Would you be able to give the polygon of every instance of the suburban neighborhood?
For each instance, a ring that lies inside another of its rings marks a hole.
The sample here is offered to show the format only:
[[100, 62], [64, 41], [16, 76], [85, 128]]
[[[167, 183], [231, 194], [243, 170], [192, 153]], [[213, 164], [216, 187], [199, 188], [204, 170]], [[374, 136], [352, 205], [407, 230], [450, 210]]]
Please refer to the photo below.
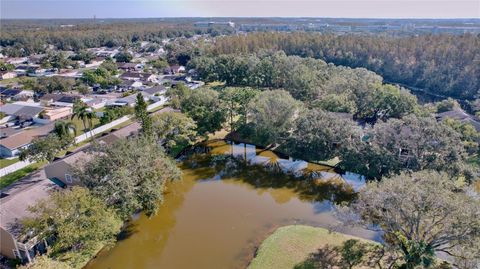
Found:
[[[373, 15], [358, 7], [343, 16], [329, 15], [336, 3], [317, 1], [215, 2], [211, 14], [198, 7], [212, 5], [206, 1], [164, 2], [161, 11], [156, 1], [55, 1], [53, 11], [52, 2], [25, 0], [20, 9], [13, 1], [2, 2], [0, 25], [0, 269], [43, 269], [168, 268], [189, 269], [236, 268], [259, 269], [480, 269], [480, 19], [467, 17], [455, 18], [425, 18], [380, 2], [369, 9]], [[419, 15], [437, 10], [434, 2], [446, 10], [460, 10], [465, 3], [446, 8], [446, 1], [433, 1], [428, 8], [418, 5]], [[99, 12], [94, 15], [84, 13], [83, 6]], [[36, 12], [42, 9], [38, 19], [25, 11]], [[225, 17], [228, 12], [248, 14]], [[150, 16], [154, 10], [164, 17]]]

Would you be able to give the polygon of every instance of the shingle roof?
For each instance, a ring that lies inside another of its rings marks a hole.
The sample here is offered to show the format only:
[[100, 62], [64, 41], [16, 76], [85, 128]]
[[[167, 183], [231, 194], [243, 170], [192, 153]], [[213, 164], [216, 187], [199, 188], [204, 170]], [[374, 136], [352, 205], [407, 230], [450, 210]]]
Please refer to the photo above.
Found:
[[36, 204], [39, 200], [48, 198], [51, 192], [58, 189], [58, 186], [48, 179], [46, 177], [43, 169], [18, 181], [6, 188], [2, 190], [2, 195], [0, 199], [0, 226], [12, 234], [13, 236], [18, 237], [21, 233], [21, 220], [32, 215], [28, 208]]
[[[133, 94], [122, 98], [117, 99], [116, 102], [121, 102], [130, 104], [134, 104], [136, 102], [137, 94]], [[144, 98], [149, 98], [150, 96], [151, 95], [147, 93], [142, 91], [143, 92], [140, 92]]]
[[23, 106], [15, 104], [5, 104], [0, 107], [0, 112], [2, 112], [8, 115], [12, 115], [23, 107]]
[[151, 95], [155, 95], [153, 94], [166, 91], [166, 88], [164, 86], [158, 85], [159, 86], [154, 86], [154, 87], [143, 90], [143, 92], [145, 92]]
[[0, 111], [8, 115], [14, 115], [14, 116], [30, 118], [33, 117], [45, 109], [43, 107], [35, 106], [29, 106], [17, 104], [5, 104], [7, 105], [3, 105], [0, 109]]
[[44, 110], [44, 108], [43, 107], [25, 106], [24, 106], [13, 114], [14, 115], [18, 117], [27, 118], [32, 118], [39, 114], [40, 112]]
[[1, 90], [0, 93], [3, 96], [11, 97], [16, 95], [20, 93], [23, 90], [17, 89], [3, 89], [5, 90]]
[[0, 139], [0, 145], [11, 150], [17, 149], [30, 143], [34, 138], [39, 136], [43, 136], [51, 132], [54, 128], [54, 123], [49, 123], [51, 124], [44, 125], [40, 127], [27, 130], [14, 134], [6, 138]]
[[122, 78], [147, 78], [151, 76], [152, 76], [152, 74], [146, 73], [141, 73], [129, 72], [125, 72], [119, 77]]
[[58, 94], [48, 94], [50, 93], [46, 94], [40, 97], [39, 99], [45, 101], [56, 101], [60, 99], [64, 95]]
[[71, 103], [75, 103], [76, 101], [80, 99], [80, 97], [76, 96], [69, 96], [65, 95], [61, 97], [61, 98], [57, 100], [58, 102]]

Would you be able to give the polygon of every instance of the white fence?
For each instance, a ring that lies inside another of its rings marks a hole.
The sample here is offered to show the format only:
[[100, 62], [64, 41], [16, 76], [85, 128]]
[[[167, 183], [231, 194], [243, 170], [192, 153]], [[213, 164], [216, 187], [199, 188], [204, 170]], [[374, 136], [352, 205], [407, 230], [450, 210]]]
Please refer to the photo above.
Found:
[[10, 173], [14, 172], [23, 168], [33, 163], [34, 162], [24, 161], [20, 161], [15, 163], [1, 169], [0, 170], [0, 177], [2, 177]]
[[75, 143], [79, 143], [84, 141], [91, 137], [101, 133], [115, 126], [123, 123], [129, 120], [132, 116], [124, 116], [107, 124], [101, 126], [85, 133], [76, 137], [75, 139]]
[[159, 96], [159, 98], [160, 100], [154, 103], [147, 106], [147, 111], [149, 111], [164, 105], [165, 103], [166, 105], [167, 100], [168, 99], [162, 96]]

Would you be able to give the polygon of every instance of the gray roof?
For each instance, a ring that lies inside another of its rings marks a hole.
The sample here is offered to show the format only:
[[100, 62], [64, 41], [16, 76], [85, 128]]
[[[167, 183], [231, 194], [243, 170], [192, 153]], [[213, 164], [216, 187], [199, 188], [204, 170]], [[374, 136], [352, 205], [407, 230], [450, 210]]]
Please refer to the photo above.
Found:
[[166, 88], [164, 86], [158, 85], [159, 86], [155, 86], [151, 88], [144, 89], [143, 92], [147, 93], [151, 95], [153, 95], [157, 93], [162, 93], [166, 91]]
[[[132, 104], [136, 103], [137, 94], [133, 94], [122, 98], [117, 99], [116, 102], [123, 103]], [[145, 97], [143, 98], [149, 98], [150, 96], [150, 94], [146, 93], [142, 91], [143, 92], [139, 92]]]
[[145, 73], [126, 72], [121, 75], [120, 78], [149, 78], [153, 74]]
[[0, 109], [0, 111], [6, 113], [4, 114], [28, 118], [31, 118], [35, 116], [45, 109], [43, 107], [35, 106], [28, 106], [16, 104], [4, 104]]
[[46, 177], [43, 169], [42, 169], [14, 183], [6, 188], [2, 189], [2, 195], [0, 199], [0, 226], [17, 238], [21, 235], [21, 220], [32, 215], [28, 208], [36, 204], [40, 200], [48, 198], [52, 191], [59, 189], [60, 188]]
[[44, 108], [42, 107], [24, 106], [24, 107], [14, 113], [14, 115], [19, 117], [26, 118], [32, 118], [39, 114], [40, 112], [44, 110]]
[[12, 115], [23, 107], [23, 106], [15, 104], [5, 104], [0, 107], [0, 112], [2, 112], [8, 115]]
[[56, 101], [63, 97], [63, 95], [61, 94], [52, 94], [49, 93], [45, 94], [39, 98], [40, 100], [49, 101]]

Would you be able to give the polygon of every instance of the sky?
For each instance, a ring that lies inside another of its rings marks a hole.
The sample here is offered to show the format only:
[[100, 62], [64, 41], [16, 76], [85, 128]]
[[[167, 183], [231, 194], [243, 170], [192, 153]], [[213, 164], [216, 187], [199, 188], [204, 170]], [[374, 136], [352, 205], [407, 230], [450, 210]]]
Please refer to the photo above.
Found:
[[286, 0], [280, 1], [266, 0], [133, 0], [0, 0], [0, 18], [91, 18], [95, 15], [99, 18], [133, 18], [184, 17], [320, 17], [343, 18], [480, 18], [480, 0], [343, 0]]

